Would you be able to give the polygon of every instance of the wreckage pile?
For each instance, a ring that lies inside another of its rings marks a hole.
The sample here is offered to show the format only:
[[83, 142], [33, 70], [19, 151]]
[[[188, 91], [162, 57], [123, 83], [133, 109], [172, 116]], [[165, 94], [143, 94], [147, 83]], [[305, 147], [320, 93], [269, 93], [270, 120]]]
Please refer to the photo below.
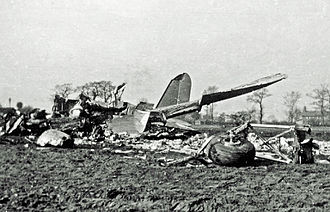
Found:
[[16, 109], [11, 108], [11, 110], [9, 110], [5, 113], [1, 114], [0, 123], [0, 135], [2, 136], [9, 135], [24, 136], [29, 135], [38, 136], [43, 132], [48, 129], [49, 129], [49, 121], [46, 117], [47, 114], [46, 114], [45, 110], [35, 109], [30, 112], [31, 113], [26, 114], [22, 114], [18, 111], [14, 110]]
[[[189, 154], [198, 148], [205, 136], [195, 131], [181, 130], [169, 127], [153, 127], [140, 135], [130, 135], [127, 133], [116, 133], [112, 132], [111, 127], [107, 121], [109, 118], [108, 114], [100, 113], [94, 105], [93, 110], [85, 111], [85, 115], [73, 118], [69, 117], [48, 116], [44, 110], [35, 109], [30, 114], [19, 114], [14, 109], [2, 115], [1, 124], [1, 142], [15, 144], [21, 143], [22, 144], [28, 143], [43, 147], [47, 146], [64, 147], [84, 147], [95, 148], [106, 147], [115, 145], [120, 146], [124, 145], [136, 149], [141, 149], [153, 151], [167, 151], [171, 150]], [[156, 140], [158, 141], [147, 142], [151, 140]]]
[[[174, 152], [189, 155], [195, 155], [206, 140], [211, 141], [212, 145], [209, 149], [210, 157], [216, 164], [227, 165], [231, 163], [220, 163], [218, 159], [220, 158], [217, 151], [221, 149], [214, 139], [207, 139], [207, 134], [201, 134], [195, 131], [181, 130], [169, 127], [151, 127], [150, 129], [138, 136], [131, 136], [126, 133], [113, 133], [106, 122], [107, 116], [101, 113], [97, 113], [89, 111], [89, 115], [81, 116], [78, 118], [63, 117], [57, 118], [46, 118], [46, 111], [35, 110], [31, 114], [13, 114], [4, 116], [8, 118], [4, 121], [1, 141], [11, 142], [16, 139], [9, 139], [14, 136], [19, 136], [25, 138], [20, 140], [23, 143], [27, 143], [43, 147], [51, 146], [71, 148], [76, 147], [102, 148], [117, 147], [122, 147], [124, 146], [134, 152], [139, 150], [163, 153]], [[119, 149], [116, 153], [120, 153]]]
[[[263, 154], [266, 150], [273, 154], [270, 159], [276, 161], [289, 163], [294, 160], [294, 150], [292, 146], [292, 141], [287, 140], [280, 136], [270, 139], [270, 142], [264, 140], [249, 131], [251, 127], [249, 122], [234, 128], [223, 134], [214, 135], [209, 138], [207, 134], [199, 133], [195, 131], [183, 130], [162, 126], [154, 126], [140, 135], [130, 135], [127, 133], [115, 133], [111, 131], [111, 126], [108, 127], [107, 116], [101, 113], [97, 113], [91, 112], [89, 116], [85, 116], [77, 118], [66, 117], [54, 118], [47, 118], [45, 112], [37, 109], [28, 115], [11, 113], [3, 116], [2, 127], [1, 142], [14, 144], [23, 143], [44, 147], [53, 146], [67, 148], [92, 148], [115, 149], [115, 153], [120, 154], [135, 153], [148, 151], [156, 153], [167, 154], [172, 152], [190, 156], [178, 160], [166, 157], [160, 160], [162, 165], [185, 164], [193, 160], [201, 161], [204, 164], [212, 164], [231, 166], [239, 166], [251, 164], [256, 156], [260, 158], [266, 158]], [[290, 141], [291, 145], [286, 142]], [[276, 141], [277, 137], [279, 142]]]
[[[49, 117], [45, 110], [36, 109], [27, 114], [21, 114], [13, 109], [8, 111], [2, 115], [1, 126], [1, 143], [27, 143], [43, 147], [51, 146], [71, 148], [118, 148], [117, 153], [122, 153], [142, 151], [148, 151], [160, 153], [176, 152], [190, 156], [177, 161], [170, 158], [164, 158], [161, 164], [185, 164], [193, 160], [197, 160], [205, 164], [214, 163], [212, 164], [231, 166], [244, 166], [252, 163], [255, 157], [286, 163], [296, 162], [300, 159], [299, 163], [314, 163], [312, 152], [313, 144], [311, 139], [306, 139], [306, 133], [310, 133], [310, 127], [290, 127], [287, 131], [267, 140], [261, 138], [254, 135], [250, 134], [251, 125], [247, 123], [232, 129], [223, 134], [219, 134], [209, 137], [205, 134], [189, 129], [180, 129], [163, 125], [147, 123], [147, 127], [142, 134], [134, 135], [130, 135], [126, 132], [118, 133], [113, 132], [108, 120], [122, 111], [126, 109], [127, 105], [123, 104], [122, 107], [116, 108], [102, 105], [90, 100], [87, 96], [81, 95], [79, 100], [69, 113], [71, 117], [58, 116], [58, 114]], [[282, 135], [295, 130], [296, 138], [291, 144], [283, 140]], [[268, 153], [264, 154], [265, 146]], [[119, 151], [124, 147], [125, 152]], [[13, 138], [13, 136], [19, 137], [20, 139]], [[275, 143], [279, 143], [276, 147]], [[269, 152], [273, 154], [269, 156]]]
[[[68, 101], [58, 96], [55, 97], [52, 117], [47, 117], [45, 111], [36, 110], [28, 114], [20, 114], [15, 111], [11, 114], [5, 114], [1, 132], [3, 137], [18, 136], [24, 137], [34, 144], [40, 146], [105, 148], [112, 145], [128, 146], [135, 149], [145, 149], [153, 151], [179, 151], [186, 154], [193, 154], [189, 159], [201, 159], [205, 154], [214, 164], [225, 165], [244, 165], [249, 163], [253, 160], [255, 153], [254, 147], [247, 139], [248, 124], [228, 131], [225, 137], [218, 135], [210, 139], [184, 124], [177, 122], [171, 124], [167, 119], [178, 117], [195, 111], [199, 112], [203, 106], [251, 92], [278, 82], [286, 78], [284, 74], [277, 74], [259, 79], [250, 83], [225, 91], [202, 95], [200, 99], [190, 101], [191, 81], [190, 77], [187, 73], [183, 73], [171, 80], [157, 105], [153, 107], [149, 103], [137, 105], [130, 115], [128, 103], [120, 100], [126, 83], [118, 86], [112, 94], [115, 100], [110, 103], [99, 102], [83, 93], [79, 94], [79, 99]], [[117, 131], [113, 117], [122, 115], [125, 110], [126, 120], [120, 119], [118, 123], [123, 130], [123, 125], [133, 123], [135, 130], [140, 134], [132, 136]], [[107, 120], [113, 120], [110, 126]], [[71, 117], [62, 117], [67, 115]], [[193, 136], [193, 140], [189, 139]]]

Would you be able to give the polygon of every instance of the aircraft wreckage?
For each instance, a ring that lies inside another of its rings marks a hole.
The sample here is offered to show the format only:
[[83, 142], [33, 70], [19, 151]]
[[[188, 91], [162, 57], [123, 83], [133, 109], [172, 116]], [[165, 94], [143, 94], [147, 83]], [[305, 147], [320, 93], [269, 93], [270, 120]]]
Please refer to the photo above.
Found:
[[[33, 134], [38, 137], [42, 145], [52, 144], [48, 140], [63, 144], [65, 137], [68, 141], [70, 136], [79, 140], [87, 136], [93, 140], [104, 140], [105, 137], [103, 125], [108, 125], [108, 127], [114, 135], [124, 132], [140, 134], [149, 131], [153, 128], [160, 129], [164, 128], [192, 130], [194, 128], [181, 120], [176, 119], [182, 115], [194, 112], [199, 112], [203, 106], [249, 93], [276, 83], [286, 78], [286, 75], [280, 73], [259, 79], [249, 83], [223, 91], [202, 95], [200, 99], [190, 101], [191, 83], [191, 78], [187, 73], [183, 73], [171, 80], [157, 104], [139, 103], [136, 107], [120, 100], [125, 84], [119, 89], [122, 89], [120, 96], [116, 98], [116, 101], [109, 104], [100, 103], [92, 100], [87, 96], [83, 94], [80, 95], [74, 106], [68, 107], [59, 107], [58, 103], [55, 108], [65, 108], [64, 114], [69, 114], [72, 118], [67, 123], [63, 123], [63, 118], [54, 128], [54, 121], [45, 120], [45, 113], [40, 121], [37, 115], [26, 117], [22, 115], [13, 118], [5, 117], [9, 120], [4, 127], [2, 135], [9, 135], [14, 132], [20, 135]], [[255, 144], [252, 144], [248, 136], [253, 124], [245, 123], [224, 133], [205, 138], [199, 145], [200, 149], [191, 156], [182, 159], [178, 161], [164, 161], [161, 163], [167, 165], [183, 163], [193, 159], [201, 160], [205, 157], [214, 164], [223, 165], [233, 165], [237, 166], [249, 164], [255, 157], [268, 159], [286, 163], [290, 163], [298, 159], [290, 159], [273, 147], [270, 140], [262, 140], [262, 145], [267, 147], [277, 156], [269, 158], [270, 155], [256, 154]], [[304, 140], [308, 127], [300, 127], [290, 126], [288, 132], [294, 132], [298, 135], [303, 134], [294, 144], [295, 152], [296, 156], [303, 158], [300, 163], [313, 161], [310, 158], [311, 147], [306, 150], [306, 145], [313, 146], [310, 140]], [[30, 122], [36, 125], [36, 129], [42, 123], [47, 123], [46, 125], [50, 131], [44, 128], [43, 133], [39, 130], [32, 130]], [[63, 132], [70, 135], [67, 137], [58, 132]], [[110, 116], [110, 123], [104, 123]], [[274, 139], [279, 138], [282, 134], [274, 137]], [[40, 114], [37, 110], [34, 114]], [[116, 89], [116, 94], [120, 93]], [[74, 120], [78, 120], [75, 124]]]
[[288, 77], [287, 76], [279, 73], [271, 76], [265, 77], [243, 85], [227, 90], [209, 94], [205, 94], [199, 99], [190, 102], [191, 82], [191, 78], [187, 73], [183, 73], [171, 80], [159, 101], [154, 108], [140, 109], [139, 104], [135, 109], [133, 115], [127, 115], [123, 117], [114, 118], [111, 123], [111, 127], [114, 132], [122, 132], [124, 131], [132, 133], [141, 133], [150, 127], [153, 122], [163, 123], [166, 126], [168, 126], [186, 129], [191, 129], [188, 124], [179, 120], [175, 119], [176, 117], [194, 112], [199, 112], [203, 106], [235, 97], [252, 92], [278, 82]]

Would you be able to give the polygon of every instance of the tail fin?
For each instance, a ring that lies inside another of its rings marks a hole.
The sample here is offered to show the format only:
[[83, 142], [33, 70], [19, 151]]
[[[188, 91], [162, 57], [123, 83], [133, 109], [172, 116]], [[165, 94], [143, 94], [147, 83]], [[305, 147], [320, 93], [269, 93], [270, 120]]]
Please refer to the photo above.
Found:
[[161, 98], [155, 108], [163, 107], [180, 104], [181, 103], [189, 102], [190, 98], [191, 86], [191, 80], [190, 76], [186, 73], [184, 73], [177, 76], [173, 79], [171, 80]]

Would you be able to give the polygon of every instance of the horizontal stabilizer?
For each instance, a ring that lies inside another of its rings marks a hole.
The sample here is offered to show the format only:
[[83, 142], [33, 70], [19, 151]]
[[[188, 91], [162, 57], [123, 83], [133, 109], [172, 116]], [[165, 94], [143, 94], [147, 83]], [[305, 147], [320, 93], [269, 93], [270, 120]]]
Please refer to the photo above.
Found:
[[215, 93], [203, 95], [200, 103], [202, 107], [202, 105], [206, 105], [223, 100], [224, 100], [238, 96], [263, 88], [280, 81], [287, 78], [287, 76], [279, 73], [274, 75], [262, 78], [253, 82], [239, 86], [227, 91], [223, 91]]

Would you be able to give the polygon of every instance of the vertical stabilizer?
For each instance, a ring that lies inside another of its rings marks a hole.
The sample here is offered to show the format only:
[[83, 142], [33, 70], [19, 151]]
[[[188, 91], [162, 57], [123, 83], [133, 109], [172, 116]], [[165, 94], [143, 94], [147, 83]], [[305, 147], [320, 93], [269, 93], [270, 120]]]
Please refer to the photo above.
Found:
[[190, 98], [191, 86], [191, 80], [190, 76], [186, 73], [184, 73], [177, 76], [173, 79], [171, 80], [161, 98], [155, 108], [163, 107], [180, 104], [181, 103], [189, 102]]

